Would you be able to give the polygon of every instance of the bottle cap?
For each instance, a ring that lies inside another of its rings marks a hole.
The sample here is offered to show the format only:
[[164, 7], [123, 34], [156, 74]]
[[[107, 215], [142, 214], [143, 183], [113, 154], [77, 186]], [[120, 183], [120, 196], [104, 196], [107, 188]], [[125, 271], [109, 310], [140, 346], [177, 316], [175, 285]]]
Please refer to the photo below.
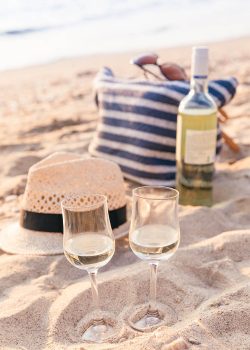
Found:
[[193, 77], [202, 78], [206, 78], [208, 75], [208, 47], [201, 46], [203, 47], [193, 47], [192, 54], [192, 59], [191, 72]]

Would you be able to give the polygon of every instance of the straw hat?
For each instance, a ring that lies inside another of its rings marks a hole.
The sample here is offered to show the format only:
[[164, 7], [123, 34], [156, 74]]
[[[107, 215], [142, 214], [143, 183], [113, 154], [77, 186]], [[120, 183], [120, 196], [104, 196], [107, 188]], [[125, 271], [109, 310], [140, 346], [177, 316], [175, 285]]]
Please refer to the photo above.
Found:
[[121, 171], [118, 165], [110, 161], [98, 158], [86, 158], [70, 153], [55, 153], [32, 166], [29, 170], [27, 183], [24, 194], [20, 214], [20, 219], [19, 223], [13, 223], [1, 231], [0, 236], [0, 248], [8, 253], [25, 254], [50, 255], [63, 253], [62, 237], [63, 227], [61, 209], [61, 200], [70, 194], [82, 192], [87, 193], [98, 193], [106, 195], [108, 198], [109, 213], [112, 227], [116, 238], [120, 237], [128, 232], [128, 223], [126, 219], [126, 200], [124, 183]]

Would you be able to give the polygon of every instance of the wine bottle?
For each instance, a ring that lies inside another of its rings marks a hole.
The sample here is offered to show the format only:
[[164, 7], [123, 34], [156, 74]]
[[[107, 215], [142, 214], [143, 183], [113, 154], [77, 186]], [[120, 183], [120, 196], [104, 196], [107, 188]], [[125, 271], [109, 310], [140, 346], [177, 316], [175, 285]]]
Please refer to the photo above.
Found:
[[180, 192], [180, 204], [205, 205], [211, 205], [212, 197], [211, 193], [216, 150], [217, 128], [217, 108], [215, 102], [209, 94], [207, 86], [208, 70], [208, 47], [194, 47], [192, 52], [191, 79], [191, 89], [187, 96], [184, 97], [179, 106], [177, 122], [176, 158], [177, 162], [177, 186]]

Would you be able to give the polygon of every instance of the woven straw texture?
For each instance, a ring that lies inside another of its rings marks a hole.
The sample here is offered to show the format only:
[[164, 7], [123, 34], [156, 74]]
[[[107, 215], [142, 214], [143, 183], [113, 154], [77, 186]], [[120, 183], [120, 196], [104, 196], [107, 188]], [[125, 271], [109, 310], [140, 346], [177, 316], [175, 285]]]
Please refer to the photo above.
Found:
[[[23, 209], [34, 212], [43, 213], [53, 213], [57, 214], [61, 213], [61, 201], [68, 195], [74, 193], [97, 193], [107, 195], [109, 210], [113, 210], [123, 207], [126, 203], [125, 190], [123, 178], [121, 171], [118, 165], [110, 161], [96, 158], [83, 158], [77, 155], [66, 153], [56, 153], [31, 167], [29, 171], [27, 183], [23, 199]], [[86, 204], [91, 204], [87, 197]]]

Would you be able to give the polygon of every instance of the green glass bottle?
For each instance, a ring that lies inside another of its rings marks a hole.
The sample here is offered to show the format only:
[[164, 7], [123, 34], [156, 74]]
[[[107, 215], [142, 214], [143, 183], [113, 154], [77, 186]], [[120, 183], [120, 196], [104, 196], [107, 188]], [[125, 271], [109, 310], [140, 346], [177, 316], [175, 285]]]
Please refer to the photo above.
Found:
[[192, 54], [191, 85], [190, 93], [181, 101], [178, 112], [177, 127], [176, 158], [177, 162], [177, 186], [180, 192], [180, 204], [203, 205], [212, 205], [212, 183], [216, 150], [217, 126], [217, 108], [215, 102], [208, 93], [207, 85], [208, 71], [208, 47], [195, 47]]

